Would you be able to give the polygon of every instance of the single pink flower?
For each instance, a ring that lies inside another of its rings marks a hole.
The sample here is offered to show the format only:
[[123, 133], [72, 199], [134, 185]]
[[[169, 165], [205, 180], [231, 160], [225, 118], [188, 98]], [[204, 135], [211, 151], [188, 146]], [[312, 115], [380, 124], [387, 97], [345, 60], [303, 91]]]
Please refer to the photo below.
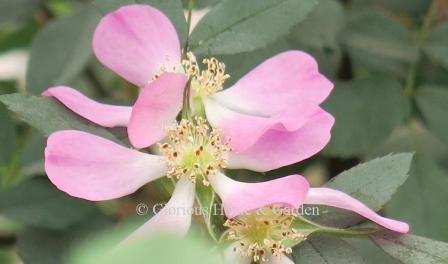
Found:
[[232, 138], [231, 146], [234, 151], [228, 154], [229, 169], [245, 168], [257, 171], [267, 171], [298, 162], [316, 154], [328, 143], [334, 118], [318, 106], [332, 91], [333, 84], [319, 73], [317, 62], [309, 55], [301, 51], [289, 51], [281, 53], [267, 60], [255, 68], [226, 90], [221, 91], [223, 83], [228, 77], [225, 73], [225, 65], [213, 58], [205, 61], [208, 70], [200, 71], [193, 55], [189, 54], [187, 63], [181, 61], [181, 48], [175, 28], [166, 16], [158, 10], [148, 5], [130, 5], [121, 8], [103, 17], [95, 32], [93, 42], [94, 53], [101, 62], [119, 75], [143, 89], [133, 108], [128, 107], [110, 106], [94, 102], [78, 92], [67, 87], [54, 87], [46, 91], [44, 95], [53, 96], [76, 113], [93, 122], [106, 127], [127, 126], [130, 140], [135, 148], [144, 148], [154, 144], [165, 137], [164, 127], [172, 123], [182, 106], [182, 93], [188, 78], [170, 85], [152, 85], [154, 79], [164, 72], [177, 72], [182, 75], [188, 75], [192, 81], [192, 102], [196, 102], [195, 110], [204, 106], [204, 113], [211, 125], [223, 131], [224, 136]]
[[[278, 192], [259, 194], [255, 201], [252, 196], [237, 192], [227, 193], [228, 189], [214, 189], [218, 194], [227, 196], [227, 201], [240, 201], [240, 206], [237, 211], [225, 212], [228, 219], [225, 225], [229, 228], [227, 235], [227, 239], [234, 242], [224, 251], [225, 263], [232, 264], [258, 262], [274, 264], [275, 263], [294, 263], [286, 255], [292, 252], [291, 246], [307, 239], [306, 234], [295, 228], [293, 222], [298, 212], [290, 209], [298, 209], [302, 204], [315, 205], [326, 205], [354, 212], [390, 230], [400, 233], [407, 233], [410, 226], [406, 223], [383, 217], [374, 212], [361, 202], [343, 192], [327, 188], [309, 188], [308, 184], [303, 184], [300, 189], [295, 190], [303, 195], [297, 196], [298, 200], [293, 203], [298, 206], [294, 207], [283, 204]], [[219, 180], [232, 182], [227, 178], [215, 178]], [[223, 183], [220, 187], [230, 185]], [[302, 177], [297, 175], [293, 177]]]

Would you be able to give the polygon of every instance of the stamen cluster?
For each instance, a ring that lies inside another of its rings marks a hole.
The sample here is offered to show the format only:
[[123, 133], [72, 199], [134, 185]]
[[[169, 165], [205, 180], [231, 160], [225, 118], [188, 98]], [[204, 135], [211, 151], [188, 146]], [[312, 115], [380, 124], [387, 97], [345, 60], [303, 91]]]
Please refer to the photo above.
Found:
[[227, 74], [225, 74], [225, 64], [219, 61], [213, 57], [209, 59], [203, 59], [202, 63], [207, 65], [207, 70], [200, 70], [197, 62], [196, 58], [193, 53], [189, 52], [187, 55], [187, 60], [183, 60], [183, 65], [187, 74], [191, 80], [191, 86], [197, 94], [206, 95], [210, 95], [218, 91], [223, 89], [223, 85], [226, 80], [231, 77]]
[[224, 225], [230, 229], [226, 239], [239, 242], [239, 244], [232, 249], [242, 257], [252, 257], [254, 262], [264, 262], [268, 261], [270, 256], [275, 257], [280, 257], [285, 254], [292, 254], [292, 248], [286, 245], [287, 240], [302, 241], [307, 237], [291, 227], [294, 217], [291, 211], [279, 206], [270, 206], [244, 214], [232, 219], [228, 219]]
[[[152, 80], [155, 80], [159, 78], [162, 73], [167, 72], [174, 72], [181, 73], [182, 71], [182, 64], [178, 62], [173, 64], [171, 62], [171, 57], [169, 54], [165, 54], [164, 58], [165, 60], [165, 62], [163, 63], [159, 63], [157, 72], [152, 76]], [[169, 66], [172, 65], [174, 66]]]
[[209, 177], [213, 176], [220, 168], [227, 168], [227, 161], [224, 157], [225, 153], [230, 151], [230, 139], [223, 141], [221, 137], [221, 131], [214, 128], [210, 128], [205, 119], [201, 117], [195, 117], [195, 123], [189, 120], [183, 119], [175, 126], [167, 128], [167, 133], [170, 143], [159, 143], [159, 148], [165, 156], [168, 169], [167, 176], [178, 179], [186, 175], [194, 184], [199, 177], [205, 186], [209, 186]]

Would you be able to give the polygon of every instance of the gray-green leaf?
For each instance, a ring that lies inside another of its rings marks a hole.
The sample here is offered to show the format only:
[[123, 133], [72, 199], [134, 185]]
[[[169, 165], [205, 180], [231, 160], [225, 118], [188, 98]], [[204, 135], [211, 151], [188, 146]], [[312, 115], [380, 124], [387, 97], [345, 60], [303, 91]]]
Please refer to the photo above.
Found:
[[447, 116], [448, 110], [448, 87], [432, 86], [424, 86], [419, 88], [416, 96], [418, 105], [428, 126], [430, 131], [435, 135], [442, 141], [448, 144], [448, 120]]
[[373, 148], [386, 139], [398, 124], [403, 123], [409, 112], [409, 101], [403, 95], [400, 83], [392, 79], [375, 77], [352, 81], [345, 83], [336, 84], [336, 87], [328, 99], [324, 104], [324, 108], [334, 115], [336, 120], [335, 125], [332, 131], [332, 138], [325, 150], [326, 154], [338, 156], [348, 156], [365, 155], [371, 152]]
[[92, 123], [79, 117], [54, 99], [46, 97], [29, 96], [18, 94], [0, 95], [0, 101], [8, 107], [8, 109], [18, 114], [20, 118], [30, 125], [38, 129], [42, 133], [47, 136], [56, 131], [71, 129], [85, 131], [117, 141], [113, 134], [106, 129], [95, 125]]
[[365, 263], [365, 261], [361, 255], [352, 247], [348, 243], [341, 239], [331, 235], [317, 234], [312, 236], [309, 240], [303, 242], [294, 248], [293, 256], [296, 264], [297, 263], [330, 264], [344, 264], [348, 263], [355, 264]]
[[212, 54], [233, 54], [250, 51], [263, 47], [284, 35], [296, 24], [305, 18], [307, 14], [311, 11], [316, 4], [316, 0], [225, 0], [213, 8], [197, 25], [191, 35], [190, 42], [191, 49], [196, 53], [204, 54], [208, 52]]
[[[357, 166], [340, 174], [327, 183], [324, 187], [340, 190], [361, 201], [373, 210], [377, 211], [383, 207], [392, 197], [401, 185], [405, 182], [409, 175], [413, 154], [407, 153], [402, 153], [378, 158]], [[335, 209], [329, 209], [327, 213], [323, 213], [318, 217], [319, 222], [331, 225], [335, 225], [345, 227], [358, 223], [361, 218], [354, 214]]]
[[45, 179], [40, 178], [33, 178], [13, 187], [5, 189], [0, 192], [0, 213], [8, 217], [29, 225], [54, 229], [60, 229], [65, 228], [84, 219], [94, 212], [95, 208], [93, 204], [83, 200], [72, 198], [57, 189]]
[[72, 16], [59, 18], [51, 22], [36, 36], [31, 49], [30, 59], [27, 71], [27, 89], [30, 94], [39, 94], [46, 89], [52, 86], [66, 84], [74, 80], [87, 63], [92, 54], [91, 42], [93, 33], [97, 23], [100, 17], [100, 13], [90, 6], [79, 8]]
[[448, 244], [443, 242], [437, 241], [427, 238], [421, 237], [414, 235], [400, 235], [389, 233], [380, 233], [378, 234], [371, 235], [371, 239], [380, 247], [390, 255], [404, 263], [408, 264], [439, 263], [448, 263]]

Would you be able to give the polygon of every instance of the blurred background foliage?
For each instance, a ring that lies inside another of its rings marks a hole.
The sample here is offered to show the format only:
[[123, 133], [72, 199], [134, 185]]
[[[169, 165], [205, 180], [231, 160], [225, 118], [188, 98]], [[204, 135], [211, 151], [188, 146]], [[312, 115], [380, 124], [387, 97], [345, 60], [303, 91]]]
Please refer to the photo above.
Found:
[[[306, 175], [314, 186], [319, 186], [339, 173], [365, 160], [395, 152], [415, 152], [410, 178], [382, 211], [389, 216], [404, 219], [412, 225], [412, 233], [448, 242], [448, 230], [446, 226], [448, 191], [448, 0], [318, 0], [316, 6], [310, 4], [304, 9], [290, 9], [291, 14], [266, 22], [266, 16], [255, 22], [255, 31], [265, 30], [264, 38], [249, 40], [243, 45], [215, 40], [193, 50], [200, 56], [215, 56], [226, 63], [231, 79], [226, 83], [227, 87], [265, 59], [279, 52], [291, 49], [306, 50], [318, 60], [320, 69], [337, 85], [323, 106], [337, 118], [331, 141], [324, 151], [309, 160], [264, 174], [253, 173], [241, 170], [228, 172], [234, 177], [248, 182], [277, 177], [294, 172]], [[75, 117], [68, 120], [63, 107], [55, 103], [50, 109], [40, 98], [30, 98], [28, 109], [15, 109], [23, 115], [21, 120], [0, 104], [0, 263], [19, 263], [20, 259], [26, 263], [39, 264], [65, 263], [68, 253], [79, 241], [86, 240], [97, 232], [120, 223], [142, 223], [150, 216], [136, 216], [135, 207], [140, 201], [151, 204], [168, 199], [159, 181], [149, 184], [133, 195], [115, 201], [94, 203], [71, 198], [55, 189], [47, 180], [43, 168], [43, 154], [46, 136], [59, 127], [79, 122], [87, 129], [112, 137], [120, 137], [124, 133], [118, 129], [101, 129]], [[121, 5], [136, 2], [132, 0], [0, 0], [0, 94], [19, 93], [38, 95], [48, 87], [58, 84], [67, 84], [100, 101], [131, 105], [139, 91], [101, 65], [93, 55], [91, 47], [92, 34], [101, 16]], [[187, 33], [181, 2], [176, 0], [142, 0], [137, 2], [149, 3], [165, 11], [175, 24], [183, 42]], [[361, 252], [368, 263], [398, 263], [368, 242], [347, 240], [341, 247], [352, 246]], [[195, 17], [204, 14], [222, 1], [216, 0], [198, 0]], [[208, 23], [226, 23], [220, 20], [233, 19], [230, 5], [220, 5], [220, 11], [225, 15], [214, 19], [206, 16]], [[27, 120], [27, 115], [44, 110], [51, 112], [51, 118]], [[198, 30], [192, 34], [192, 48], [197, 40], [208, 34], [205, 30]], [[22, 119], [38, 128], [30, 128]]]

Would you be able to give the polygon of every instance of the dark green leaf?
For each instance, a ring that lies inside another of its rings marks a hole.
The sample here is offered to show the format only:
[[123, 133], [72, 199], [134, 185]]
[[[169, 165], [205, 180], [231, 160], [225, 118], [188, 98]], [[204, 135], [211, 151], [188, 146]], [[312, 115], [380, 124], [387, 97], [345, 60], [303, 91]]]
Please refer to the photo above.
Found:
[[166, 14], [170, 19], [174, 25], [176, 29], [182, 44], [182, 46], [186, 39], [187, 33], [187, 26], [183, 10], [182, 2], [179, 0], [95, 0], [94, 3], [97, 7], [101, 13], [105, 14], [113, 11], [117, 9], [122, 6], [132, 4], [147, 4], [152, 6], [160, 10]]
[[9, 162], [11, 159], [15, 149], [16, 138], [16, 134], [15, 125], [14, 121], [11, 119], [10, 114], [4, 106], [0, 105], [0, 122], [1, 126], [0, 133], [0, 140], [1, 144], [0, 151], [0, 164]]
[[85, 131], [101, 136], [114, 140], [116, 139], [107, 129], [100, 127], [78, 117], [72, 112], [56, 101], [51, 98], [44, 97], [28, 96], [17, 94], [13, 94], [9, 95], [4, 95], [0, 96], [0, 101], [8, 107], [8, 109], [16, 113], [28, 124], [36, 128], [42, 133], [47, 136], [56, 131], [71, 129]]
[[418, 89], [417, 96], [417, 103], [429, 128], [431, 132], [448, 145], [448, 120], [447, 116], [448, 110], [448, 87], [428, 86], [423, 86]]
[[295, 263], [331, 264], [344, 264], [349, 263], [354, 264], [365, 263], [365, 261], [361, 255], [352, 247], [348, 243], [341, 239], [331, 235], [317, 234], [319, 235], [313, 235], [311, 238], [295, 247], [294, 250], [293, 255]]
[[429, 36], [427, 41], [424, 47], [424, 50], [429, 57], [433, 60], [438, 62], [448, 68], [448, 22], [445, 22], [437, 27]]
[[213, 8], [197, 25], [191, 35], [190, 44], [191, 49], [196, 53], [205, 54], [209, 52], [213, 54], [234, 54], [248, 51], [252, 51], [273, 42], [280, 37], [284, 35], [296, 24], [305, 18], [308, 13], [312, 10], [316, 3], [314, 0], [247, 0], [243, 1], [237, 0], [225, 0]]
[[383, 78], [367, 78], [369, 79], [358, 80], [346, 83], [337, 84], [329, 98], [323, 105], [336, 118], [336, 122], [332, 132], [332, 138], [329, 144], [325, 150], [326, 154], [338, 156], [345, 156], [364, 155], [370, 153], [372, 149], [387, 138], [395, 127], [403, 122], [409, 111], [409, 101], [403, 96], [401, 86], [397, 81]]
[[0, 3], [0, 25], [7, 22], [21, 22], [32, 17], [34, 13], [42, 2], [42, 0], [2, 0]]
[[320, 0], [317, 6], [309, 15], [306, 19], [295, 26], [290, 35], [290, 40], [293, 44], [293, 48], [298, 49], [305, 50], [311, 53], [316, 58], [319, 63], [319, 67], [324, 73], [335, 74], [338, 69], [338, 67], [341, 57], [341, 52], [338, 39], [342, 28], [344, 25], [344, 9], [341, 3], [336, 0]]
[[448, 244], [430, 239], [413, 235], [400, 235], [389, 233], [381, 233], [377, 234], [371, 235], [372, 240], [380, 247], [389, 254], [403, 263], [410, 264], [435, 263], [448, 263]]
[[437, 239], [445, 240], [448, 239], [448, 230], [446, 227], [446, 219], [447, 215], [446, 210], [441, 210], [441, 202], [448, 201], [448, 174], [440, 168], [434, 160], [427, 156], [417, 153], [414, 160], [410, 176], [408, 180], [402, 187], [391, 202], [386, 206], [386, 210], [389, 216], [394, 218], [403, 219], [409, 223], [413, 232], [417, 234], [431, 237]]
[[95, 214], [85, 220], [67, 229], [57, 231], [39, 228], [34, 228], [30, 227], [24, 230], [18, 237], [18, 248], [19, 254], [26, 264], [56, 264], [65, 263], [72, 250], [77, 247], [79, 243], [87, 241], [110, 225], [110, 221], [106, 217], [99, 214]]
[[364, 68], [378, 72], [397, 75], [404, 78], [407, 75], [408, 67], [405, 63], [411, 63], [417, 60], [419, 55], [418, 49], [412, 46], [413, 34], [392, 18], [381, 13], [368, 11], [370, 12], [362, 12], [354, 16], [348, 24], [342, 36], [342, 42], [347, 46], [348, 50], [353, 60], [354, 68], [356, 75], [363, 75]]
[[[389, 201], [398, 189], [407, 179], [413, 155], [408, 153], [390, 155], [372, 160], [368, 162], [355, 167], [338, 175], [325, 185], [325, 187], [340, 190], [361, 201], [373, 210], [378, 211]], [[361, 218], [357, 215], [339, 210], [334, 209], [322, 214], [318, 217], [319, 222], [344, 227], [358, 223]]]
[[57, 229], [65, 228], [86, 218], [96, 210], [93, 204], [83, 200], [71, 198], [62, 192], [56, 189], [48, 180], [41, 178], [33, 178], [16, 186], [5, 189], [0, 192], [0, 213], [6, 216], [29, 225]]
[[30, 59], [27, 72], [27, 88], [29, 93], [34, 94], [39, 94], [46, 89], [52, 86], [66, 84], [74, 80], [87, 63], [92, 54], [91, 42], [93, 33], [100, 16], [98, 12], [89, 6], [86, 6], [76, 11], [76, 13], [68, 17], [63, 17], [49, 23], [36, 37], [32, 45]]
[[346, 241], [362, 255], [367, 261], [367, 263], [374, 264], [380, 263], [383, 264], [403, 264], [389, 255], [380, 248], [377, 247], [375, 243], [368, 239], [350, 238], [344, 238], [345, 242]]

